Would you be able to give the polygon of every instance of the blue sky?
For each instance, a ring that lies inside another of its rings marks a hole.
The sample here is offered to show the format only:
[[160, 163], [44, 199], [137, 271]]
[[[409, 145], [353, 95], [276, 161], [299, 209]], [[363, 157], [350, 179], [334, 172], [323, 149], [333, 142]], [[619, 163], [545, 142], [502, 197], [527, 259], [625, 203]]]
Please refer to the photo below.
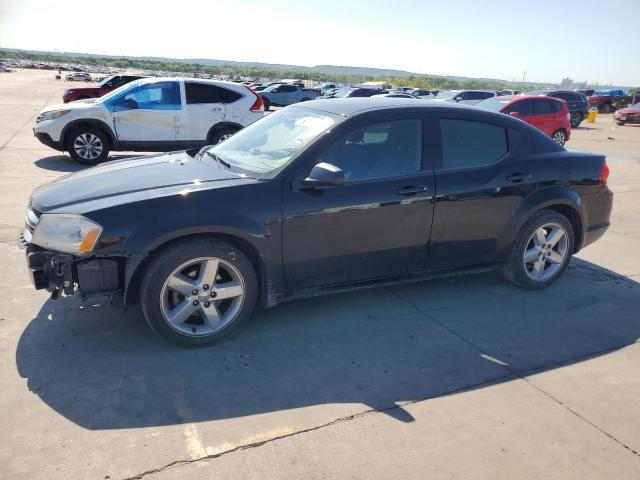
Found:
[[640, 16], [640, 0], [524, 1], [486, 0], [482, 1], [462, 0], [453, 1], [359, 0], [350, 1], [318, 0], [303, 2], [292, 0], [179, 0], [109, 0], [103, 1], [71, 0], [0, 0], [0, 47], [86, 52], [91, 53], [219, 59], [307, 65], [330, 64], [403, 69], [421, 73], [514, 79], [521, 79], [526, 69], [526, 80], [558, 82], [566, 75], [575, 80], [631, 86], [640, 85], [640, 62], [638, 58], [638, 20]]

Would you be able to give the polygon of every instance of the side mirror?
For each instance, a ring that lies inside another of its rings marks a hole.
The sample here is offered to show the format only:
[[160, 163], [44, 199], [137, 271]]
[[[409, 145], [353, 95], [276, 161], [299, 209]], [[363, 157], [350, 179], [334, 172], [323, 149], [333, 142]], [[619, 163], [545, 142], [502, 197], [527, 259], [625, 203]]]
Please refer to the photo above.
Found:
[[342, 186], [345, 182], [344, 175], [340, 168], [328, 163], [322, 162], [315, 165], [307, 177], [299, 182], [298, 188], [302, 189], [306, 189], [322, 187], [327, 187]]
[[514, 112], [510, 112], [509, 115], [515, 118], [519, 118], [520, 116], [519, 112], [513, 111]]

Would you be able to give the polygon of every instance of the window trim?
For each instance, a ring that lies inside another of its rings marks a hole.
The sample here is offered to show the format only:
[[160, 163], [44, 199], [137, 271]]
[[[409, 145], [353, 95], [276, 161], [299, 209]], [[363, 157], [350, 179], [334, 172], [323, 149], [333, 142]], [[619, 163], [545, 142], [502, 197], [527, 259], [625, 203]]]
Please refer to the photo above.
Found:
[[[510, 141], [510, 137], [509, 133], [510, 127], [498, 122], [488, 121], [478, 118], [463, 118], [447, 113], [433, 116], [433, 131], [436, 133], [438, 153], [433, 166], [433, 170], [436, 175], [446, 173], [452, 173], [478, 170], [494, 167], [508, 159], [511, 155], [513, 150]], [[442, 132], [440, 126], [440, 120], [450, 120], [467, 121], [486, 124], [496, 126], [504, 129], [507, 149], [503, 155], [491, 163], [481, 165], [471, 166], [452, 167], [446, 168], [443, 167], [443, 151]]]

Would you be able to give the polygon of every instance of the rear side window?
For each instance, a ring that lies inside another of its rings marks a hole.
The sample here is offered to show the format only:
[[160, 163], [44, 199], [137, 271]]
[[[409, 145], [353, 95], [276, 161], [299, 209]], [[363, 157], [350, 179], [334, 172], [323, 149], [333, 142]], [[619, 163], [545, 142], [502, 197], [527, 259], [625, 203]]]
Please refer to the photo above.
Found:
[[557, 113], [562, 111], [563, 107], [562, 103], [559, 101], [549, 101], [549, 102], [554, 113]]
[[497, 161], [508, 152], [507, 133], [505, 128], [497, 125], [482, 122], [454, 119], [441, 119], [440, 124], [442, 147], [442, 169], [448, 169], [474, 167], [492, 164]]
[[220, 103], [220, 98], [218, 93], [218, 89], [216, 86], [197, 83], [185, 82], [186, 104], [207, 104]]

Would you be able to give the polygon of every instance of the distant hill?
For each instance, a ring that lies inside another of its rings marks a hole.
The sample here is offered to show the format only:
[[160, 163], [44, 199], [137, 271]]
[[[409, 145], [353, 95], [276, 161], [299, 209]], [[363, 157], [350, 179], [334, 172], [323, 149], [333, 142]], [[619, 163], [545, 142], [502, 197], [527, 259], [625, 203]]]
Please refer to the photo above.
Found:
[[[358, 75], [378, 77], [443, 77], [438, 75], [409, 72], [404, 70], [349, 66], [327, 65], [306, 66], [285, 64], [276, 64], [260, 62], [243, 62], [228, 60], [193, 58], [179, 58], [144, 56], [104, 55], [87, 53], [55, 51], [48, 51], [13, 49], [0, 47], [0, 50], [11, 52], [22, 52], [31, 54], [60, 55], [77, 58], [80, 60], [84, 57], [111, 59], [117, 59], [124, 58], [134, 60], [140, 60], [160, 62], [177, 62], [222, 67], [261, 68], [273, 70], [311, 72], [348, 75]], [[453, 76], [443, 76], [446, 78], [458, 81], [474, 80], [491, 82], [512, 83], [502, 79]], [[527, 82], [521, 85], [539, 86], [543, 84]]]

